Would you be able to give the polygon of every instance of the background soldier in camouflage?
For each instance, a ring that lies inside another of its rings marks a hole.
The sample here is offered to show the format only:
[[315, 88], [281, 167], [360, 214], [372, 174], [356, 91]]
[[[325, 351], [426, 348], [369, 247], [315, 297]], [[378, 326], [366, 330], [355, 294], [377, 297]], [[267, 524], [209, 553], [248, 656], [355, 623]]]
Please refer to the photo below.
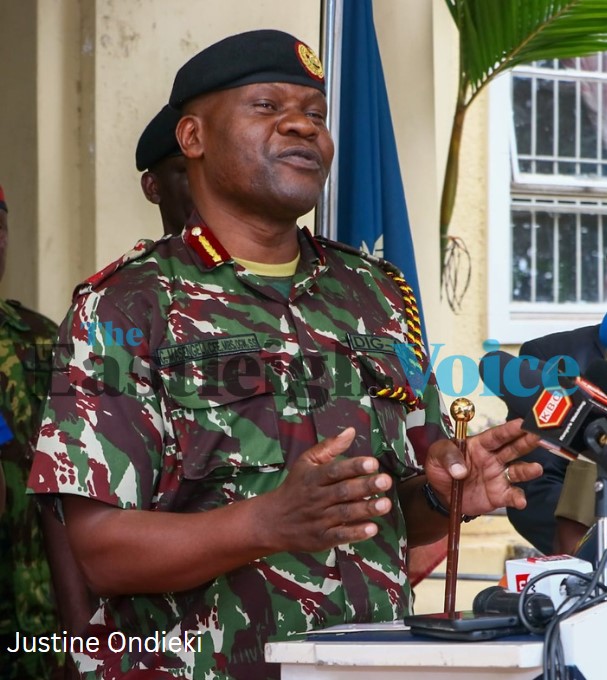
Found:
[[[33, 453], [30, 438], [37, 433], [41, 405], [50, 384], [52, 343], [56, 335], [57, 327], [52, 321], [12, 300], [0, 300], [0, 443], [0, 460], [7, 484], [6, 510], [0, 521], [0, 679], [5, 680], [41, 680], [57, 677], [58, 661], [53, 655], [30, 653], [18, 655], [6, 653], [6, 645], [14, 642], [16, 630], [28, 635], [48, 634], [59, 630], [51, 587], [51, 581], [42, 538], [39, 512], [34, 499], [25, 495]], [[8, 239], [8, 223], [6, 202], [0, 186], [0, 279], [4, 272]]]
[[179, 235], [194, 209], [186, 174], [185, 159], [177, 142], [175, 131], [176, 125], [180, 117], [180, 112], [165, 105], [148, 124], [138, 140], [135, 157], [137, 169], [143, 172], [141, 179], [142, 190], [147, 200], [159, 207], [165, 234]]
[[0, 517], [3, 513], [5, 508], [6, 496], [6, 486], [4, 474], [1, 464], [0, 465]]
[[411, 388], [393, 345], [407, 342], [424, 372], [428, 367], [417, 332], [414, 302], [406, 285], [391, 266], [336, 244], [318, 241], [295, 223], [316, 204], [329, 170], [334, 148], [327, 128], [323, 68], [311, 49], [293, 37], [277, 31], [257, 31], [228, 38], [195, 56], [178, 72], [169, 102], [184, 114], [176, 128], [198, 214], [181, 236], [143, 243], [82, 285], [61, 329], [51, 396], [47, 403], [30, 483], [35, 493], [61, 494], [70, 539], [93, 588], [105, 596], [86, 633], [100, 641], [100, 651], [74, 654], [83, 678], [192, 678], [277, 679], [280, 669], [264, 662], [264, 643], [343, 622], [387, 621], [401, 618], [411, 607], [406, 561], [408, 547], [435, 541], [446, 533], [448, 520], [428, 504], [427, 485], [447, 504], [452, 477], [465, 477], [463, 512], [474, 515], [507, 504], [523, 507], [525, 498], [503, 475], [506, 464], [515, 482], [540, 474], [539, 466], [511, 463], [537, 443], [514, 421], [470, 439], [469, 470], [449, 437], [449, 427], [433, 375], [421, 395]]

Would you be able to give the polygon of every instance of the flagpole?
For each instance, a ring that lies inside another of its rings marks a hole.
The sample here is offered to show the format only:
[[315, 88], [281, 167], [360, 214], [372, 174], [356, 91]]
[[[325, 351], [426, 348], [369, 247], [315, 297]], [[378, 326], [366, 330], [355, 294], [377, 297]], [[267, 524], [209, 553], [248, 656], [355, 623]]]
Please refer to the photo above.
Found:
[[331, 171], [317, 206], [315, 219], [316, 233], [337, 241], [337, 208], [339, 136], [340, 94], [340, 82], [343, 14], [343, 0], [321, 0], [321, 58], [325, 70], [328, 110], [328, 116], [327, 123], [335, 144], [335, 154]]

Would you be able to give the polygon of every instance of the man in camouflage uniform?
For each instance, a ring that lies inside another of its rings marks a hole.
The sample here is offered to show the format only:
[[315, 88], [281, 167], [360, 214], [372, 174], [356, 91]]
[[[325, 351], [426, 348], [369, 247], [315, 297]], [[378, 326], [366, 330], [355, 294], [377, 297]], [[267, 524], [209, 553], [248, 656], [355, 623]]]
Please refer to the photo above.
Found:
[[[169, 103], [183, 112], [176, 133], [187, 161], [189, 182], [199, 214], [180, 237], [145, 243], [82, 285], [61, 330], [51, 397], [46, 408], [30, 485], [36, 493], [60, 494], [70, 538], [94, 589], [106, 595], [86, 634], [100, 643], [94, 651], [74, 654], [83, 678], [218, 678], [248, 680], [279, 677], [279, 669], [264, 662], [264, 643], [343, 622], [387, 621], [401, 618], [411, 607], [406, 561], [407, 547], [437, 540], [447, 531], [446, 512], [452, 476], [465, 477], [463, 511], [472, 514], [506, 504], [524, 505], [524, 495], [505, 480], [504, 469], [537, 442], [514, 422], [470, 439], [468, 469], [453, 442], [433, 375], [422, 395], [414, 391], [395, 352], [395, 343], [406, 343], [426, 370], [411, 291], [393, 267], [337, 244], [317, 240], [295, 222], [315, 205], [327, 176], [334, 149], [327, 127], [322, 67], [310, 47], [279, 31], [256, 31], [228, 38], [197, 55], [178, 72]], [[537, 466], [510, 465], [510, 476], [515, 482], [539, 474]]]
[[[58, 667], [57, 659], [51, 654], [26, 653], [18, 655], [8, 653], [5, 647], [14, 645], [16, 631], [27, 636], [53, 633], [59, 629], [51, 589], [51, 581], [42, 538], [39, 512], [34, 499], [25, 495], [33, 453], [30, 439], [37, 432], [41, 405], [48, 388], [51, 372], [51, 349], [58, 328], [52, 321], [12, 300], [0, 300], [0, 460], [6, 481], [7, 493], [5, 514], [0, 518], [0, 679], [5, 680], [42, 680], [53, 677]], [[8, 240], [7, 207], [3, 192], [0, 186], [0, 279], [4, 273]]]

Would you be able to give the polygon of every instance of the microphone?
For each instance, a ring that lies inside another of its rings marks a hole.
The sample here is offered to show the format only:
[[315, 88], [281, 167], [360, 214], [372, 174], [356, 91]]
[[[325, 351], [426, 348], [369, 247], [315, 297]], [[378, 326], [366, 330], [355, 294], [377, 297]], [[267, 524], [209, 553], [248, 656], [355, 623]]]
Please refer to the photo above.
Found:
[[[472, 606], [473, 612], [478, 615], [487, 614], [493, 614], [518, 615], [521, 594], [508, 591], [500, 586], [492, 586], [481, 591], [475, 596]], [[543, 626], [555, 615], [555, 609], [552, 600], [548, 595], [537, 592], [525, 596], [523, 607], [524, 613], [529, 623], [535, 626]]]
[[556, 454], [571, 460], [582, 454], [599, 463], [601, 448], [607, 441], [607, 383], [607, 361], [598, 359], [589, 366], [585, 377], [579, 376], [579, 368], [571, 357], [556, 357], [546, 362], [530, 356], [515, 357], [503, 351], [489, 352], [481, 359], [479, 370], [482, 380], [492, 393], [502, 399], [508, 407], [510, 413], [523, 418], [523, 429], [541, 436], [541, 445]]
[[[487, 389], [490, 396], [498, 396], [506, 405], [513, 415], [524, 418], [531, 410], [535, 404], [543, 386], [557, 387], [563, 385], [569, 389], [574, 385], [567, 381], [569, 374], [559, 370], [559, 365], [557, 361], [544, 362], [534, 356], [522, 356], [516, 357], [504, 351], [490, 351], [482, 357], [479, 364], [479, 374]], [[572, 373], [572, 378], [579, 374], [579, 370]]]

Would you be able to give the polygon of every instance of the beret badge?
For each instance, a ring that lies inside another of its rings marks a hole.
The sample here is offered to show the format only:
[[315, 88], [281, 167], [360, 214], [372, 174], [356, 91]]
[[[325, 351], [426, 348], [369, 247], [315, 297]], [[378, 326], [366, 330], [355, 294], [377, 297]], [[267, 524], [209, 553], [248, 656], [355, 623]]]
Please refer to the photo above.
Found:
[[306, 70], [311, 76], [319, 80], [324, 79], [324, 72], [322, 64], [319, 58], [312, 49], [303, 43], [298, 41], [296, 44], [296, 52], [299, 59]]

